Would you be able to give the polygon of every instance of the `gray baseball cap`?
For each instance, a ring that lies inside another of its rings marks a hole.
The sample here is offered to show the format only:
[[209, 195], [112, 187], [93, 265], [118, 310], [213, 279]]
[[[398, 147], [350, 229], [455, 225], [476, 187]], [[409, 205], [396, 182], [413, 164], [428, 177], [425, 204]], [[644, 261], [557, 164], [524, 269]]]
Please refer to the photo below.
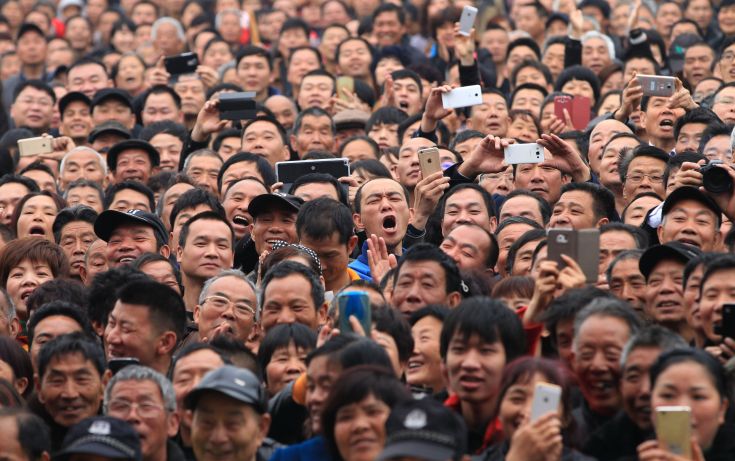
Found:
[[230, 365], [226, 365], [208, 372], [197, 386], [185, 397], [185, 407], [194, 411], [201, 396], [208, 391], [218, 392], [253, 407], [260, 414], [267, 412], [267, 397], [262, 383], [251, 371]]

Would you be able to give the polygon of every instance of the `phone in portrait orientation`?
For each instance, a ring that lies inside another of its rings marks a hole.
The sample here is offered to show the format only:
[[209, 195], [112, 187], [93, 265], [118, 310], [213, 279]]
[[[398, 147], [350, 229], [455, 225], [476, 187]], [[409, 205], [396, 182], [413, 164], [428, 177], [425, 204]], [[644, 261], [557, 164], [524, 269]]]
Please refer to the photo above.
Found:
[[565, 119], [564, 109], [568, 112], [571, 117], [573, 111], [572, 108], [572, 103], [573, 97], [568, 95], [559, 95], [554, 97], [554, 113], [557, 118], [563, 121], [567, 120]]
[[133, 365], [139, 365], [140, 363], [139, 359], [132, 357], [127, 357], [123, 358], [113, 358], [108, 361], [108, 367], [113, 375], [122, 369], [128, 366]]
[[675, 77], [639, 74], [636, 77], [641, 84], [644, 96], [654, 96], [669, 97], [674, 94], [676, 86], [676, 81]]
[[596, 282], [598, 278], [599, 254], [599, 229], [584, 229], [580, 230], [568, 229], [549, 229], [547, 241], [548, 243], [548, 259], [556, 261], [560, 268], [566, 267], [566, 264], [561, 257], [562, 254], [571, 258], [577, 262], [585, 276], [587, 282], [592, 283]]
[[522, 143], [518, 144], [512, 144], [504, 149], [504, 159], [507, 164], [515, 164], [540, 163], [544, 161], [544, 149], [538, 143]]
[[361, 325], [366, 335], [369, 337], [372, 325], [370, 299], [367, 293], [360, 291], [347, 291], [339, 294], [337, 298], [339, 313], [339, 328], [341, 333], [350, 332], [354, 332], [353, 328], [349, 321], [349, 317], [353, 316], [357, 318]]
[[350, 76], [342, 76], [337, 78], [336, 83], [336, 93], [338, 98], [344, 100], [348, 100], [348, 97], [343, 90], [348, 90], [353, 95], [355, 91], [354, 86], [354, 78]]
[[591, 99], [584, 96], [575, 96], [572, 100], [572, 123], [575, 129], [579, 131], [584, 131], [589, 123], [591, 115]]
[[554, 413], [558, 412], [559, 404], [562, 391], [560, 386], [548, 383], [537, 383], [535, 387], [534, 394], [532, 402], [530, 420], [531, 422], [535, 421], [542, 416], [549, 413]]
[[657, 439], [664, 450], [687, 459], [692, 459], [691, 446], [691, 411], [689, 406], [662, 406], [655, 409], [655, 428]]
[[735, 339], [735, 304], [724, 304], [722, 307], [722, 318], [721, 322], [720, 333], [723, 339], [727, 337]]
[[478, 9], [471, 6], [468, 5], [464, 6], [460, 17], [459, 26], [459, 33], [465, 36], [469, 36], [474, 25], [478, 11]]
[[34, 156], [42, 154], [48, 154], [54, 152], [51, 143], [53, 138], [45, 137], [34, 137], [32, 138], [21, 139], [17, 141], [19, 150], [19, 154], [21, 157]]
[[483, 104], [482, 95], [482, 90], [480, 85], [470, 85], [472, 86], [459, 87], [452, 90], [447, 93], [442, 93], [442, 104], [445, 109], [454, 109], [479, 105]]
[[437, 172], [442, 171], [438, 147], [430, 147], [428, 148], [420, 149], [418, 152], [418, 157], [422, 178], [425, 178], [430, 175]]
[[187, 52], [178, 55], [164, 58], [164, 64], [167, 72], [173, 76], [177, 75], [190, 74], [195, 73], [199, 64], [199, 60], [197, 54], [192, 52]]

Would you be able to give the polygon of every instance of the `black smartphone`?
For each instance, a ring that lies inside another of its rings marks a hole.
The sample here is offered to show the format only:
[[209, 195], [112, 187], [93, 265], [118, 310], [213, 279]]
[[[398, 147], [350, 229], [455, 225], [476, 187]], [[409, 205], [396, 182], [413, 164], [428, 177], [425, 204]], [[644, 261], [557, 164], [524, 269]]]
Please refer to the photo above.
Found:
[[118, 371], [124, 368], [131, 365], [139, 365], [140, 363], [139, 359], [132, 357], [127, 357], [125, 358], [113, 358], [108, 361], [108, 367], [114, 376]]
[[229, 92], [219, 94], [219, 101], [220, 119], [237, 121], [242, 120], [248, 120], [256, 118], [257, 112], [255, 99], [255, 92]]
[[722, 307], [722, 321], [721, 326], [720, 333], [723, 338], [727, 337], [735, 339], [735, 304], [724, 304]]
[[164, 58], [164, 64], [167, 72], [173, 76], [178, 75], [195, 73], [199, 63], [197, 54], [192, 52], [188, 52], [173, 56]]

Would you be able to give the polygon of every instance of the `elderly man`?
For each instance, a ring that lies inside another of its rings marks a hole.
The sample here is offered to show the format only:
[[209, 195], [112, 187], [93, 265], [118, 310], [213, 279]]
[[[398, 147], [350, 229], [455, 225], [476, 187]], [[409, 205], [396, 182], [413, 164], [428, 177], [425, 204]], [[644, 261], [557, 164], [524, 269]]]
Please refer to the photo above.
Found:
[[198, 326], [200, 339], [204, 342], [210, 342], [216, 336], [222, 334], [233, 338], [242, 343], [246, 342], [252, 330], [255, 320], [255, 314], [258, 310], [255, 286], [246, 278], [245, 274], [237, 270], [226, 270], [208, 280], [202, 289], [197, 306], [194, 311], [194, 319]]
[[62, 191], [66, 191], [70, 183], [79, 179], [85, 179], [95, 183], [102, 187], [106, 186], [107, 164], [104, 158], [96, 151], [88, 147], [80, 146], [71, 150], [62, 158], [59, 169], [59, 177], [58, 179], [59, 187]]
[[173, 56], [179, 54], [183, 51], [185, 44], [185, 35], [183, 27], [179, 21], [171, 17], [162, 17], [154, 22], [151, 31], [151, 39], [157, 51], [164, 56]]

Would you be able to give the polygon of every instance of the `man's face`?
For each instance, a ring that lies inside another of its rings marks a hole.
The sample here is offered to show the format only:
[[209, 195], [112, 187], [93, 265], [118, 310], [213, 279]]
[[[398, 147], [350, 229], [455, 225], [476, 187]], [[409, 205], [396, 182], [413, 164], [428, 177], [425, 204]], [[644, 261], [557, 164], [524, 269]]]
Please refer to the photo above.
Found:
[[179, 53], [182, 51], [184, 44], [182, 38], [179, 37], [176, 28], [171, 24], [163, 23], [158, 29], [158, 33], [154, 41], [154, 46], [166, 56], [171, 56]]
[[17, 419], [15, 416], [4, 416], [0, 418], [0, 430], [4, 436], [3, 445], [0, 449], [0, 458], [10, 461], [31, 461], [28, 456], [24, 448], [19, 441], [19, 433]]
[[729, 83], [735, 80], [735, 44], [732, 44], [725, 49], [720, 56], [719, 65], [720, 69], [720, 73], [725, 83]]
[[697, 247], [706, 252], [718, 251], [721, 241], [718, 218], [713, 211], [697, 201], [688, 199], [676, 203], [664, 218], [661, 225], [657, 231], [661, 244], [676, 241]]
[[547, 46], [542, 58], [542, 63], [546, 65], [552, 73], [552, 77], [555, 78], [564, 70], [564, 53], [565, 49], [564, 44], [559, 43]]
[[668, 259], [658, 263], [648, 277], [646, 291], [646, 312], [648, 316], [658, 323], [665, 325], [676, 325], [685, 320], [686, 315], [683, 297], [683, 272], [684, 264], [675, 260]]
[[545, 226], [538, 201], [532, 197], [524, 195], [519, 195], [506, 200], [503, 204], [500, 213], [500, 222], [512, 216], [521, 216], [533, 220], [543, 227]]
[[411, 78], [403, 78], [394, 81], [393, 87], [395, 95], [395, 99], [398, 107], [410, 115], [418, 114], [423, 109], [422, 104], [422, 96], [417, 82]]
[[645, 156], [640, 156], [633, 159], [629, 164], [623, 189], [623, 195], [624, 199], [629, 200], [641, 193], [646, 192], [654, 192], [662, 197], [665, 195], [663, 180], [663, 175], [666, 165], [664, 161], [656, 158]]
[[477, 334], [473, 334], [468, 338], [459, 332], [454, 332], [450, 340], [443, 366], [443, 373], [448, 387], [459, 397], [460, 401], [475, 405], [487, 404], [494, 401], [499, 391], [502, 372], [506, 362], [506, 352], [502, 342], [489, 343], [485, 341]]
[[81, 325], [75, 320], [64, 315], [51, 315], [39, 321], [34, 329], [33, 336], [29, 352], [34, 371], [38, 372], [38, 356], [42, 347], [47, 343], [61, 335], [83, 331]]
[[[164, 171], [170, 171], [174, 172], [178, 171], [180, 156], [183, 149], [183, 143], [181, 139], [168, 133], [160, 133], [150, 138], [150, 144], [158, 151], [160, 159], [160, 169]], [[215, 189], [216, 187], [216, 179], [215, 181]]]
[[[80, 179], [85, 179], [96, 183], [102, 186], [105, 178], [105, 173], [99, 157], [94, 151], [83, 149], [67, 155], [64, 165], [64, 169], [60, 173], [59, 179], [60, 187], [65, 191], [70, 182]], [[99, 193], [94, 194], [99, 198]]]
[[666, 4], [664, 3], [659, 6], [656, 13], [655, 24], [657, 30], [666, 38], [670, 37], [672, 25], [682, 18], [682, 13], [680, 7], [672, 3]]
[[45, 61], [47, 54], [47, 42], [45, 38], [34, 32], [35, 33], [26, 33], [17, 40], [17, 54], [23, 64], [34, 65], [40, 64]]
[[253, 220], [248, 210], [249, 205], [252, 200], [259, 195], [268, 193], [264, 185], [256, 180], [243, 180], [231, 186], [225, 194], [222, 204], [225, 210], [226, 215], [235, 233], [237, 239], [241, 239], [251, 231], [249, 227]]
[[447, 234], [439, 247], [453, 259], [461, 270], [473, 270], [484, 271], [488, 269], [487, 265], [487, 260], [493, 244], [490, 238], [486, 232], [474, 226], [462, 225], [458, 225]]
[[493, 61], [497, 64], [505, 61], [509, 39], [507, 31], [499, 29], [493, 29], [487, 31], [483, 34], [479, 45], [489, 51], [492, 56]]
[[330, 198], [336, 201], [339, 201], [339, 193], [333, 184], [328, 182], [311, 182], [299, 186], [298, 189], [292, 189], [291, 193], [295, 196], [300, 198], [307, 202], [318, 198], [325, 197]]
[[519, 164], [516, 169], [514, 185], [518, 189], [527, 189], [537, 193], [550, 204], [554, 204], [560, 197], [562, 185], [570, 181], [570, 179], [567, 175], [563, 175], [559, 169], [551, 165], [543, 163], [537, 164]]
[[720, 160], [724, 163], [730, 163], [732, 160], [732, 150], [730, 142], [730, 135], [719, 135], [713, 137], [706, 143], [702, 152], [709, 161], [714, 160]]
[[486, 93], [482, 95], [483, 103], [477, 106], [473, 106], [470, 117], [468, 120], [468, 127], [479, 131], [486, 135], [491, 134], [496, 136], [505, 137], [511, 121], [508, 111], [507, 103], [503, 97], [494, 93]]
[[192, 179], [196, 186], [204, 189], [215, 195], [218, 195], [217, 182], [218, 175], [223, 163], [221, 159], [210, 155], [200, 155], [191, 159], [188, 163], [186, 170], [187, 175]]
[[130, 209], [136, 209], [150, 212], [150, 203], [147, 196], [142, 193], [132, 189], [120, 189], [114, 196], [108, 209], [120, 211], [126, 211]]
[[702, 329], [709, 340], [716, 343], [720, 343], [723, 339], [722, 335], [715, 329], [722, 326], [722, 306], [726, 304], [735, 302], [735, 292], [732, 285], [732, 277], [735, 276], [735, 270], [731, 269], [725, 269], [716, 271], [710, 275], [701, 287], [701, 296], [699, 300], [699, 314], [701, 319]]
[[600, 154], [599, 167], [599, 175], [601, 184], [613, 190], [620, 188], [622, 183], [620, 177], [618, 169], [620, 155], [623, 150], [629, 148], [635, 148], [639, 143], [633, 138], [624, 137], [608, 142], [604, 149]]
[[92, 115], [92, 120], [96, 126], [108, 121], [116, 121], [120, 123], [125, 127], [129, 129], [133, 128], [135, 124], [135, 116], [129, 105], [119, 100], [110, 98], [103, 101], [93, 108]]
[[182, 102], [182, 111], [184, 115], [196, 117], [206, 100], [204, 83], [197, 77], [193, 76], [179, 76], [177, 83], [174, 85], [174, 89], [181, 98]]
[[563, 193], [553, 207], [552, 214], [549, 224], [549, 228], [570, 228], [578, 230], [599, 227], [602, 223], [607, 222], [605, 218], [598, 219], [592, 212], [594, 204], [593, 198], [588, 192], [579, 190], [573, 190]]
[[402, 37], [405, 32], [405, 28], [403, 24], [401, 24], [397, 12], [384, 12], [375, 18], [373, 26], [373, 33], [378, 39], [378, 46], [382, 47], [400, 44]]
[[182, 115], [177, 107], [173, 97], [169, 93], [165, 93], [150, 94], [146, 100], [141, 115], [142, 121], [144, 126], [148, 126], [155, 122], [166, 120], [181, 123], [182, 119]]
[[393, 172], [398, 181], [410, 190], [413, 189], [422, 178], [418, 157], [418, 150], [428, 147], [434, 147], [436, 144], [425, 138], [418, 137], [412, 138], [403, 143], [399, 151], [398, 160]]
[[646, 431], [652, 429], [651, 416], [650, 393], [650, 384], [649, 371], [651, 366], [663, 351], [656, 347], [639, 347], [629, 351], [622, 373], [620, 386], [623, 408], [630, 419], [641, 429]]
[[406, 231], [411, 214], [404, 191], [400, 184], [393, 180], [385, 178], [371, 180], [362, 186], [361, 199], [361, 213], [353, 215], [357, 228], [365, 228], [367, 235], [373, 234], [384, 238], [389, 249], [393, 249], [401, 244]]
[[519, 7], [515, 16], [515, 20], [517, 29], [524, 31], [530, 34], [532, 38], [537, 38], [543, 36], [545, 27], [544, 26], [544, 22], [533, 5], [526, 5]]
[[20, 183], [12, 182], [0, 186], [0, 211], [2, 214], [2, 223], [9, 226], [11, 223], [11, 219], [15, 208], [20, 199], [30, 192], [26, 186]]
[[636, 242], [632, 235], [628, 232], [620, 230], [612, 230], [600, 234], [600, 248], [599, 271], [600, 275], [604, 274], [612, 260], [623, 251], [635, 249], [637, 248]]
[[109, 316], [108, 323], [103, 334], [106, 355], [108, 360], [116, 358], [130, 357], [137, 358], [142, 365], [152, 367], [156, 365], [158, 360], [161, 338], [161, 333], [152, 325], [148, 307], [144, 306], [124, 303], [118, 300]]
[[312, 433], [321, 433], [321, 416], [324, 405], [334, 384], [342, 371], [337, 360], [333, 360], [329, 355], [322, 355], [313, 358], [309, 363], [306, 374], [308, 383], [305, 398], [306, 407], [309, 413]]
[[598, 173], [599, 169], [600, 153], [611, 137], [615, 134], [623, 132], [631, 133], [631, 130], [624, 124], [616, 120], [606, 120], [597, 124], [590, 134], [590, 141], [588, 151], [588, 156], [591, 168], [593, 172]]
[[94, 232], [93, 224], [85, 221], [72, 221], [61, 228], [59, 243], [69, 262], [70, 271], [73, 276], [78, 277], [80, 268], [84, 265], [84, 258], [90, 244], [96, 240], [96, 236]]
[[221, 356], [212, 350], [203, 349], [193, 352], [178, 359], [175, 364], [171, 379], [176, 397], [177, 411], [181, 417], [181, 424], [189, 427], [187, 419], [183, 417], [187, 412], [184, 402], [185, 398], [196, 386], [207, 373], [224, 365]]
[[625, 321], [616, 317], [595, 315], [586, 319], [578, 329], [574, 353], [574, 369], [584, 397], [593, 412], [606, 415], [610, 415], [619, 410], [621, 398], [618, 387], [620, 375], [620, 356], [624, 347], [630, 336], [630, 330]]
[[93, 124], [89, 106], [84, 101], [73, 101], [67, 105], [61, 118], [60, 133], [75, 139], [86, 139], [91, 131]]
[[206, 280], [214, 276], [222, 270], [231, 268], [233, 261], [233, 235], [231, 229], [223, 222], [211, 220], [198, 220], [191, 224], [185, 244], [178, 247], [177, 259], [181, 266], [181, 270], [187, 277], [197, 280], [202, 283]]
[[[287, 97], [279, 95], [275, 95], [268, 98], [265, 103], [266, 107], [273, 112], [276, 118], [285, 129], [290, 130], [292, 127], [298, 112], [293, 102]], [[311, 94], [312, 92], [306, 89], [307, 83], [312, 86], [322, 87], [322, 84], [311, 84], [313, 76], [303, 80], [299, 93], [299, 100], [305, 94]], [[312, 101], [310, 97], [307, 101], [311, 101], [306, 107], [317, 106], [321, 107], [322, 101]], [[323, 94], [324, 88], [317, 88], [319, 93]], [[316, 88], [312, 90], [316, 93]], [[327, 77], [319, 77], [322, 78], [329, 78]]]
[[296, 213], [291, 210], [274, 209], [271, 211], [262, 213], [255, 218], [251, 228], [251, 233], [257, 253], [261, 255], [264, 250], [272, 251], [272, 243], [276, 240], [282, 240], [290, 243], [294, 243], [298, 241], [295, 223], [296, 223]]
[[141, 182], [145, 184], [154, 171], [149, 155], [145, 151], [138, 149], [128, 149], [118, 155], [116, 168], [113, 174], [116, 182], [120, 182], [128, 180], [133, 180]]
[[442, 230], [442, 235], [447, 236], [453, 229], [462, 224], [470, 223], [475, 224], [490, 232], [494, 232], [496, 223], [495, 217], [491, 216], [488, 210], [485, 202], [482, 196], [478, 191], [470, 189], [464, 189], [453, 194], [446, 200], [445, 205], [444, 213], [441, 226]]
[[506, 77], [510, 77], [511, 70], [516, 68], [521, 62], [527, 60], [538, 61], [538, 58], [533, 49], [529, 48], [531, 47], [521, 45], [513, 48], [510, 52], [508, 56], [506, 68]]
[[[334, 93], [334, 82], [330, 77], [319, 75], [312, 75], [302, 79], [298, 95], [298, 103], [302, 110], [311, 107], [317, 107], [327, 109], [332, 96]], [[287, 109], [292, 111], [292, 108]]]
[[350, 260], [349, 257], [357, 242], [356, 237], [351, 237], [347, 243], [341, 243], [339, 234], [335, 231], [329, 238], [321, 239], [315, 239], [305, 234], [301, 235], [300, 243], [316, 252], [321, 263], [322, 273], [325, 280], [325, 285], [331, 288], [343, 278]]
[[457, 293], [452, 294], [447, 292], [445, 269], [437, 261], [406, 261], [401, 267], [395, 282], [392, 298], [393, 305], [406, 317], [429, 304], [439, 304], [452, 305], [458, 301]]
[[[719, 92], [715, 97], [712, 105], [712, 109], [718, 116], [721, 120], [727, 124], [735, 123], [735, 87], [728, 87]], [[735, 65], [733, 65], [730, 73], [735, 74]], [[734, 54], [735, 52], [731, 50]]]
[[[531, 88], [526, 88], [517, 92], [513, 102], [512, 110], [529, 110], [536, 118], [540, 117], [541, 108], [544, 98], [542, 93], [535, 89]], [[541, 84], [542, 83], [534, 82], [533, 83]], [[516, 84], [521, 84], [521, 81]]]
[[126, 380], [117, 382], [109, 391], [109, 400], [107, 404], [107, 415], [128, 422], [139, 435], [141, 440], [141, 449], [143, 456], [150, 457], [156, 456], [165, 450], [168, 437], [174, 437], [178, 431], [178, 417], [170, 412], [165, 406], [160, 387], [153, 380]]
[[256, 294], [248, 283], [236, 277], [227, 276], [218, 279], [210, 285], [203, 303], [197, 305], [194, 311], [194, 318], [199, 328], [200, 339], [211, 341], [216, 336], [221, 334], [242, 342], [247, 341], [253, 327], [257, 307]]
[[136, 25], [145, 24], [153, 24], [157, 18], [155, 9], [152, 5], [146, 4], [141, 4], [134, 7], [131, 13], [131, 19]]
[[96, 92], [102, 89], [112, 87], [112, 83], [102, 65], [89, 63], [85, 65], [75, 67], [69, 71], [67, 79], [67, 89], [71, 92], [77, 91], [83, 93], [91, 99], [93, 98]]
[[207, 204], [201, 203], [192, 207], [184, 208], [176, 215], [169, 238], [170, 246], [174, 254], [178, 256], [179, 247], [178, 243], [181, 231], [185, 223], [192, 217], [202, 212], [209, 211], [213, 211], [211, 207]]
[[715, 58], [713, 50], [705, 44], [691, 46], [686, 49], [684, 59], [683, 74], [686, 79], [692, 88], [703, 79], [712, 76], [711, 68]]
[[309, 48], [310, 49], [301, 49], [292, 54], [288, 64], [287, 75], [287, 81], [296, 88], [299, 88], [305, 75], [312, 70], [320, 69], [321, 65], [317, 56], [313, 49]]
[[332, 120], [327, 116], [307, 115], [302, 118], [302, 123], [299, 132], [291, 136], [293, 149], [298, 153], [299, 157], [303, 157], [308, 152], [314, 150], [324, 150], [328, 152], [333, 152], [335, 145], [334, 136], [335, 134], [332, 129]]
[[164, 194], [159, 200], [163, 200], [163, 205], [160, 217], [168, 231], [171, 232], [171, 227], [170, 218], [173, 207], [180, 196], [185, 192], [194, 188], [192, 185], [185, 183], [177, 183], [166, 190]]
[[689, 150], [698, 151], [703, 132], [708, 125], [704, 123], [688, 123], [681, 128], [676, 143], [675, 149], [677, 153], [680, 153]]
[[523, 223], [509, 224], [501, 230], [497, 235], [499, 250], [499, 254], [496, 266], [499, 273], [504, 274], [506, 273], [507, 258], [509, 250], [513, 243], [526, 232], [533, 229], [530, 225]]
[[288, 148], [285, 144], [276, 126], [266, 121], [258, 121], [251, 124], [245, 129], [242, 140], [242, 150], [264, 157], [275, 168], [275, 163], [289, 160], [290, 156]]
[[109, 267], [117, 267], [131, 262], [145, 252], [158, 253], [155, 235], [153, 229], [147, 225], [127, 224], [119, 227], [112, 232], [105, 253]]
[[624, 70], [623, 81], [627, 82], [631, 80], [635, 74], [656, 75], [656, 70], [654, 64], [650, 59], [644, 58], [631, 58], [624, 63]]
[[104, 389], [106, 382], [91, 361], [78, 352], [60, 354], [51, 359], [40, 381], [38, 393], [38, 398], [55, 423], [66, 428], [70, 427], [84, 419], [97, 415], [102, 401]]
[[267, 414], [259, 415], [249, 406], [218, 392], [208, 392], [200, 398], [194, 411], [191, 426], [191, 436], [192, 448], [198, 461], [248, 461], [256, 458], [256, 454], [268, 431], [270, 419]]
[[271, 80], [271, 73], [267, 58], [255, 55], [251, 55], [243, 58], [239, 63], [237, 67], [237, 77], [245, 91], [254, 91], [259, 95], [264, 94], [268, 87]]
[[17, 127], [26, 127], [35, 130], [49, 130], [54, 109], [54, 103], [51, 96], [44, 91], [31, 87], [25, 87], [21, 92], [11, 106], [10, 110], [10, 114]]
[[265, 333], [271, 328], [280, 324], [300, 323], [315, 331], [323, 320], [323, 306], [315, 306], [311, 294], [311, 284], [302, 274], [295, 273], [282, 278], [275, 278], [265, 287], [261, 317], [261, 325]]
[[582, 48], [582, 65], [590, 69], [597, 74], [604, 68], [611, 63], [610, 53], [608, 49], [607, 44], [602, 38], [595, 37], [585, 41]]
[[[685, 114], [684, 109], [679, 108], [671, 109], [668, 106], [668, 98], [664, 97], [652, 96], [649, 101], [646, 110], [642, 113], [641, 122], [644, 127], [651, 138], [651, 142], [665, 142], [673, 140], [674, 130], [674, 125], [677, 119]], [[666, 146], [660, 145], [656, 147], [664, 147]]]
[[109, 269], [106, 256], [107, 244], [102, 239], [98, 239], [90, 245], [87, 251], [84, 274], [83, 275], [83, 282], [88, 285], [96, 275]]

